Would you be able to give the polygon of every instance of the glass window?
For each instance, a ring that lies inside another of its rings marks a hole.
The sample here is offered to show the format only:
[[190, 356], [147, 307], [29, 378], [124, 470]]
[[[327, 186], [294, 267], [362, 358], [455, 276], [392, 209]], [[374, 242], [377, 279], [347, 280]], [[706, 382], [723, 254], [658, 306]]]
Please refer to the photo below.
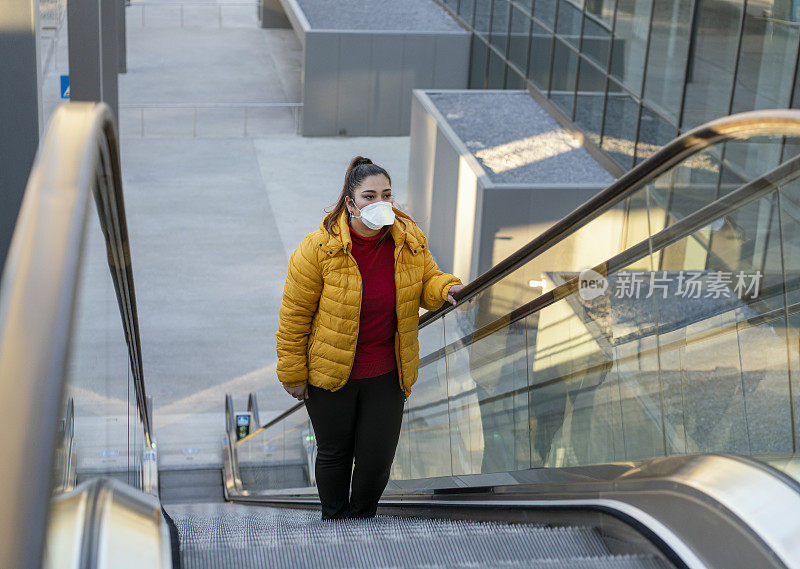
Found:
[[609, 81], [609, 90], [607, 98], [602, 147], [616, 163], [626, 170], [632, 167], [634, 158], [636, 130], [639, 112], [639, 106], [636, 100], [628, 94], [618, 85], [613, 81]]
[[490, 48], [489, 53], [489, 63], [487, 83], [487, 89], [503, 89], [504, 85], [506, 64], [504, 59], [499, 56], [493, 51]]
[[476, 36], [472, 35], [472, 46], [470, 62], [470, 70], [469, 89], [484, 89], [486, 85], [486, 78], [488, 51], [488, 46]]
[[475, 0], [474, 26], [474, 31], [482, 37], [488, 40], [489, 30], [491, 15], [492, 4], [491, 0]]
[[643, 105], [640, 121], [639, 134], [639, 139], [637, 143], [636, 160], [637, 164], [653, 155], [657, 151], [677, 136], [677, 130], [675, 126], [669, 123]]
[[529, 16], [515, 7], [512, 8], [511, 23], [511, 28], [509, 36], [509, 43], [508, 58], [523, 74], [527, 72], [528, 45], [530, 34], [530, 26], [531, 22]]
[[[581, 48], [582, 53], [590, 58], [605, 70], [607, 69], [610, 46], [611, 28], [613, 16], [613, 2], [608, 10], [604, 4], [610, 3], [597, 1], [587, 3], [584, 19], [584, 25]], [[594, 13], [592, 7], [597, 4], [596, 8], [600, 13]]]
[[646, 74], [644, 97], [644, 101], [666, 118], [677, 124], [680, 108], [691, 24], [691, 0], [662, 0], [654, 3], [654, 9]]
[[526, 12], [529, 16], [533, 14], [533, 0], [516, 0], [516, 5]]
[[647, 41], [652, 2], [644, 0], [619, 0], [617, 11], [610, 73], [613, 77], [619, 80], [636, 95], [641, 94]]
[[475, 0], [460, 0], [458, 8], [458, 13], [469, 25], [473, 25], [473, 20], [475, 9]]
[[576, 84], [578, 57], [574, 51], [560, 40], [556, 39], [554, 49], [552, 80], [549, 98], [568, 116], [572, 118], [572, 109]]
[[536, 0], [534, 7], [534, 17], [551, 30], [555, 29], [556, 0]]
[[508, 66], [507, 69], [505, 89], [514, 90], [522, 90], [526, 89], [525, 78], [514, 70], [511, 66]]
[[549, 88], [553, 36], [544, 28], [534, 21], [531, 35], [528, 77], [534, 85], [542, 91], [547, 92]]
[[458, 0], [445, 0], [445, 4], [454, 10], [458, 9], [457, 8]]
[[560, 0], [558, 9], [557, 34], [564, 39], [576, 47], [580, 46], [581, 18], [583, 4], [582, 0], [577, 1], [573, 0]]
[[490, 39], [491, 44], [495, 46], [500, 52], [505, 55], [508, 41], [509, 25], [509, 17], [510, 6], [507, 0], [494, 0]]
[[712, 119], [727, 115], [729, 106], [739, 37], [739, 27], [742, 14], [742, 0], [725, 2], [704, 3], [696, 16], [696, 24], [689, 45], [685, 100], [681, 128], [686, 130]]
[[[800, 155], [800, 144], [797, 138], [794, 138], [786, 140], [782, 155], [781, 161]], [[791, 108], [800, 108], [800, 66], [798, 66], [794, 80], [794, 92], [791, 104]]]
[[783, 141], [783, 137], [753, 137], [742, 141], [732, 141], [725, 144], [725, 149], [723, 165], [723, 176], [722, 180], [724, 185], [721, 189], [722, 195], [748, 181], [752, 180], [777, 166], [780, 160]]
[[792, 15], [789, 3], [773, 1], [755, 5], [749, 4], [746, 9], [734, 97], [733, 112], [739, 112], [757, 109], [788, 107], [791, 92], [794, 68], [797, 61], [798, 38], [800, 33], [796, 23], [791, 21]]
[[594, 16], [593, 20], [602, 23], [607, 30], [610, 30], [613, 20], [615, 5], [615, 0], [585, 0], [585, 14], [588, 16]]
[[605, 75], [591, 64], [582, 59], [580, 63], [577, 98], [575, 109], [575, 122], [595, 144], [600, 144], [600, 138], [605, 97], [605, 86], [606, 80]]
[[791, 308], [796, 324], [792, 327], [796, 330], [793, 350], [797, 352], [800, 347], [800, 333], [800, 314], [797, 310], [797, 305], [800, 300], [800, 282], [792, 275], [797, 275], [800, 270], [800, 180], [794, 179], [783, 184], [779, 197], [782, 244], [782, 258], [786, 273], [786, 301]]

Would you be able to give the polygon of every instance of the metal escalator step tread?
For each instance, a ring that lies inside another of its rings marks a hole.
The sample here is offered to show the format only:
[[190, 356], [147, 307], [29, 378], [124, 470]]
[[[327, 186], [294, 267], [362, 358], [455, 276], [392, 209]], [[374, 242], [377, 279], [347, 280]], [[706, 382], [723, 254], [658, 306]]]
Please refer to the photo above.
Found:
[[370, 558], [351, 558], [344, 564], [338, 564], [327, 559], [313, 559], [269, 555], [260, 549], [242, 549], [238, 550], [213, 550], [184, 552], [181, 557], [181, 569], [251, 569], [261, 568], [280, 569], [354, 569], [358, 568], [373, 569], [559, 569], [669, 569], [666, 565], [656, 558], [647, 556], [610, 556], [587, 558], [538, 559], [511, 562], [497, 561], [465, 563], [449, 561], [439, 562], [426, 561], [409, 563], [404, 560], [398, 560], [382, 565], [373, 565]]
[[525, 567], [630, 568], [658, 568], [663, 566], [656, 560], [648, 557], [611, 556], [594, 528], [586, 527], [544, 527], [531, 525], [379, 516], [372, 520], [342, 520], [322, 522], [319, 512], [222, 504], [185, 504], [165, 507], [174, 519], [180, 535], [184, 569], [235, 567], [301, 568], [306, 567], [346, 568], [435, 567], [471, 568], [492, 567], [514, 569]]

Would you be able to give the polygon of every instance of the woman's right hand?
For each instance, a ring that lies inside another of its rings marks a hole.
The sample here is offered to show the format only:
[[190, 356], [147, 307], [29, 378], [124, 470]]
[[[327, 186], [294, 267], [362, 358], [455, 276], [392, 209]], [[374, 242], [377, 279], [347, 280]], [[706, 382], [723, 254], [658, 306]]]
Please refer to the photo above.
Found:
[[303, 400], [308, 399], [308, 384], [306, 383], [298, 386], [290, 387], [284, 386], [284, 389], [293, 397], [299, 400]]

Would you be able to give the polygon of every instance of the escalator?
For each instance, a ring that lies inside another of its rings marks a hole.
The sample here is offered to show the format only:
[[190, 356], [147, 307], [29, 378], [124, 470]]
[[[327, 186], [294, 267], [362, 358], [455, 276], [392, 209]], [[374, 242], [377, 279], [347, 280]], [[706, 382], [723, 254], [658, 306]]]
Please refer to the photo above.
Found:
[[[714, 121], [679, 138], [469, 285], [459, 295], [459, 305], [423, 315], [420, 320], [420, 377], [407, 404], [392, 476], [378, 513], [406, 517], [543, 525], [553, 529], [591, 528], [608, 548], [595, 562], [615, 564], [618, 555], [633, 555], [636, 563], [697, 567], [794, 567], [800, 560], [786, 499], [796, 504], [796, 382], [800, 359], [796, 294], [798, 217], [794, 204], [800, 196], [800, 161], [794, 153], [798, 125], [790, 111], [748, 113]], [[234, 502], [283, 507], [313, 507], [317, 500], [314, 490], [314, 433], [301, 403], [239, 442], [230, 426], [225, 458], [226, 496]]]
[[[31, 176], [0, 293], [0, 406], [8, 424], [27, 426], [26, 436], [2, 438], [4, 506], [0, 552], [3, 567], [185, 567], [371, 567], [800, 568], [800, 470], [795, 459], [800, 421], [800, 280], [800, 157], [800, 111], [761, 111], [715, 120], [677, 139], [463, 289], [457, 304], [420, 317], [420, 376], [407, 405], [392, 475], [375, 520], [320, 521], [314, 475], [315, 437], [303, 404], [297, 404], [238, 441], [233, 397], [226, 397], [227, 436], [223, 449], [223, 490], [228, 503], [160, 504], [158, 497], [157, 447], [146, 389], [115, 131], [105, 106], [73, 103], [58, 110]], [[253, 393], [246, 409], [255, 424], [262, 424]]]

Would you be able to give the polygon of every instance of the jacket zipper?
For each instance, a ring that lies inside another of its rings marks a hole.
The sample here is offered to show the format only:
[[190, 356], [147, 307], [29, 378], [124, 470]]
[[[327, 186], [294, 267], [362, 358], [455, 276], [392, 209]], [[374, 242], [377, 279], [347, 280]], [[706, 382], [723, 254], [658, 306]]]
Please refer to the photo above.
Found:
[[363, 280], [360, 273], [360, 269], [358, 267], [357, 262], [350, 252], [348, 250], [347, 254], [355, 264], [360, 283], [359, 289], [360, 295], [358, 309], [358, 313], [356, 321], [357, 325], [357, 330], [354, 351], [346, 381], [349, 381], [354, 364], [357, 347], [357, 343], [360, 331], [360, 317], [361, 305], [363, 298]]
[[[402, 374], [402, 359], [399, 354], [400, 348], [400, 338], [399, 329], [397, 330], [397, 335], [396, 358], [398, 362], [398, 381], [404, 396], [404, 402], [407, 401], [407, 397], [403, 383]], [[403, 240], [395, 255], [394, 266], [395, 298], [395, 310], [398, 321], [398, 326], [399, 328], [398, 298], [397, 271], [397, 262], [400, 253], [405, 244], [405, 237]]]
[[311, 351], [315, 342], [318, 329], [318, 328], [319, 327], [315, 328], [310, 340], [310, 342], [308, 346], [308, 353], [310, 354]]

